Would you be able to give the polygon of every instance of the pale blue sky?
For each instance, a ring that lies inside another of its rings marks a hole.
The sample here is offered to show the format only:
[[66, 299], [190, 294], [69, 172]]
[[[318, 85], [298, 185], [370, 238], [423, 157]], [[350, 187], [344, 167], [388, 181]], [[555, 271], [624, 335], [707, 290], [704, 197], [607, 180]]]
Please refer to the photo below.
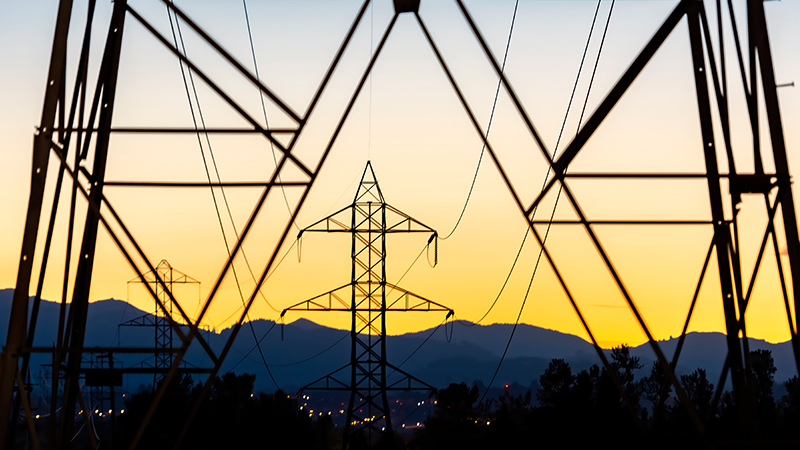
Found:
[[[446, 234], [456, 221], [478, 159], [481, 145], [411, 16], [400, 20], [325, 169], [298, 221], [302, 227], [348, 202], [366, 159], [372, 159], [388, 201]], [[681, 23], [570, 170], [699, 171], [703, 169], [685, 21]], [[57, 1], [16, 2], [4, 0], [0, 30], [0, 164], [9, 169], [0, 180], [0, 207], [7, 219], [0, 222], [0, 287], [13, 287], [26, 205], [32, 135], [39, 121]], [[431, 270], [421, 261], [403, 282], [406, 287], [455, 308], [462, 319], [478, 319], [500, 288], [526, 227], [487, 158], [462, 227], [454, 238], [441, 244], [441, 265]], [[595, 1], [521, 1], [506, 72], [549, 148], [554, 146], [595, 9]], [[297, 112], [303, 112], [360, 3], [352, 1], [253, 1], [248, 2], [261, 78]], [[225, 252], [208, 192], [172, 193], [146, 192], [138, 200], [129, 192], [107, 193], [150, 247], [155, 261], [166, 257], [176, 267], [210, 286]], [[178, 64], [129, 16], [123, 50], [115, 125], [191, 125]], [[650, 276], [628, 282], [661, 337], [677, 334], [707, 242], [707, 230], [674, 232], [663, 230], [656, 251], [669, 255], [670, 276], [682, 281], [658, 288]], [[487, 124], [496, 85], [494, 76], [451, 0], [422, 0], [421, 13], [483, 126]], [[627, 215], [701, 216], [707, 213], [703, 183], [668, 192], [661, 186], [576, 185], [574, 189], [594, 218]], [[588, 107], [590, 113], [674, 6], [676, 1], [617, 1]], [[114, 141], [108, 179], [203, 179], [202, 163], [193, 137], [160, 140], [126, 137]], [[281, 308], [348, 281], [348, 243], [319, 235], [304, 243], [302, 263], [292, 256], [266, 287]], [[606, 342], [641, 340], [627, 311], [609, 315], [601, 306], [618, 301], [606, 277], [575, 230], [556, 229], [550, 237], [577, 285], [589, 316], [595, 304], [598, 333]], [[392, 12], [391, 1], [382, 0], [368, 14], [296, 152], [307, 158], [323, 145]], [[546, 167], [504, 93], [500, 96], [491, 138], [512, 180], [528, 202], [541, 186]], [[177, 3], [247, 67], [252, 65], [241, 2], [183, 1]], [[766, 2], [778, 82], [799, 81], [800, 3]], [[251, 180], [266, 176], [273, 161], [260, 140], [221, 137], [213, 141], [223, 179]], [[582, 335], [581, 328], [546, 272], [522, 321]], [[261, 117], [259, 97], [251, 86], [234, 77], [188, 32], [187, 51], [256, 117]], [[514, 1], [466, 1], [495, 54], [502, 57]], [[98, 271], [92, 298], [126, 298], [125, 282], [133, 276], [102, 238], [99, 256], [110, 261]], [[618, 256], [620, 271], [641, 274], [637, 251], [655, 238], [633, 232], [605, 229], [609, 252]], [[508, 292], [489, 321], [513, 321], [538, 250], [529, 242]], [[733, 119], [741, 171], [748, 169], [746, 128], [732, 45], [727, 44]], [[792, 166], [800, 164], [796, 124], [800, 116], [799, 90], [785, 87], [780, 93]], [[242, 123], [206, 87], [198, 87], [207, 122], [218, 127]], [[757, 333], [771, 340], [783, 340], [774, 323], [785, 323], [768, 302], [760, 310], [757, 302], [750, 313]], [[168, 37], [169, 26], [163, 4], [152, 0], [129, 2]], [[400, 276], [425, 243], [409, 241], [395, 249], [389, 275]], [[706, 308], [699, 311], [697, 330], [720, 330], [719, 303], [709, 291]], [[256, 266], [262, 264], [275, 231], [266, 224], [247, 251]], [[243, 222], [256, 195], [252, 192], [229, 192], [236, 223]], [[94, 46], [101, 48], [111, 2], [99, 1]], [[680, 283], [678, 307], [651, 293], [669, 288]], [[215, 317], [226, 317], [237, 305], [232, 285], [227, 287], [234, 300], [220, 303]], [[400, 325], [410, 330], [435, 325], [441, 319], [432, 317]], [[271, 126], [290, 124], [269, 104]], [[572, 111], [564, 143], [573, 136], [578, 116]], [[260, 303], [253, 314], [273, 319], [276, 314]], [[285, 214], [282, 197], [269, 211], [275, 218]], [[81, 29], [85, 11], [78, 6], [75, 29]], [[579, 86], [577, 98], [586, 96], [586, 76]], [[589, 60], [596, 55], [599, 32], [592, 42]], [[599, 21], [603, 21], [611, 2], [603, 1]], [[72, 68], [78, 51], [74, 41], [70, 48]], [[764, 227], [753, 219], [753, 237]]]

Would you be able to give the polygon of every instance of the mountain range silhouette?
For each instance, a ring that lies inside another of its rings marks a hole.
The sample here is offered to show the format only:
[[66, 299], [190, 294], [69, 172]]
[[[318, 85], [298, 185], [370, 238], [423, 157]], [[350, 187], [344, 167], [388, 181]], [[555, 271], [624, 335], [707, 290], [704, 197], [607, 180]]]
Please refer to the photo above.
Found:
[[[511, 332], [512, 324], [474, 325], [461, 320], [435, 331], [431, 329], [387, 337], [387, 352], [389, 361], [435, 387], [445, 387], [451, 383], [485, 383], [491, 378]], [[272, 330], [261, 342], [261, 349], [278, 386], [287, 391], [293, 391], [346, 364], [349, 359], [349, 331], [326, 327], [305, 319], [273, 327], [274, 321], [259, 319], [252, 322], [254, 334], [260, 339], [272, 326]], [[493, 387], [515, 384], [536, 389], [538, 380], [552, 358], [564, 358], [575, 372], [601, 362], [591, 344], [578, 336], [520, 323]], [[153, 347], [154, 329], [145, 327], [117, 327], [120, 323], [148, 314], [120, 300], [110, 299], [91, 303], [84, 346]], [[707, 370], [709, 379], [716, 384], [726, 356], [725, 334], [693, 332], [687, 335], [677, 369], [678, 374], [687, 374], [699, 367]], [[254, 344], [253, 335], [246, 325], [239, 333], [220, 373], [231, 372], [256, 374], [255, 390], [271, 392], [276, 389]], [[769, 349], [775, 361], [776, 397], [783, 389], [782, 382], [796, 374], [790, 341], [774, 344], [752, 337], [749, 341], [751, 350]], [[54, 345], [57, 327], [59, 303], [42, 300], [34, 346], [45, 347]], [[631, 353], [645, 363], [638, 376], [648, 375], [655, 357], [649, 343], [631, 347]], [[192, 343], [184, 359], [190, 366], [211, 367], [209, 359], [198, 344]], [[231, 328], [202, 332], [215, 352], [219, 353], [230, 335]], [[152, 356], [118, 354], [117, 359], [126, 367], [152, 363]], [[0, 293], [0, 317], [9, 318], [13, 289], [2, 289]], [[152, 382], [152, 376], [128, 375], [124, 387], [133, 391]], [[31, 360], [31, 376], [34, 383], [43, 365], [49, 363], [50, 355], [37, 353]], [[668, 359], [673, 355], [678, 338], [658, 342]], [[0, 323], [0, 342], [5, 342], [8, 324], [4, 318]], [[181, 342], [175, 337], [176, 347]]]

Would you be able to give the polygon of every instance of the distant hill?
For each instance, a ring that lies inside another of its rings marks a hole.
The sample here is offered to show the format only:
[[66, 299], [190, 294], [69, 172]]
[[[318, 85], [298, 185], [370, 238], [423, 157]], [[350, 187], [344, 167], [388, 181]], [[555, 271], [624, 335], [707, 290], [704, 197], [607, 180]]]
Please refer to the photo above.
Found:
[[[447, 341], [443, 326], [420, 348], [433, 329], [387, 337], [387, 350], [390, 363], [398, 365], [417, 350], [403, 365], [402, 369], [434, 386], [443, 387], [452, 382], [489, 382], [505, 346], [513, 325], [507, 324], [478, 325], [462, 322], [455, 325], [451, 341]], [[292, 391], [346, 364], [349, 359], [349, 344], [348, 331], [325, 327], [305, 319], [299, 319], [284, 326], [282, 340], [281, 325], [276, 325], [260, 344], [263, 354], [278, 385], [285, 390]], [[574, 372], [600, 362], [591, 344], [576, 336], [524, 324], [520, 324], [494, 386], [517, 383], [523, 386], [534, 386], [552, 358], [563, 358], [572, 365]], [[126, 346], [149, 347], [153, 345], [154, 337], [152, 328], [118, 327], [120, 323], [148, 314], [120, 300], [110, 299], [91, 303], [86, 338], [86, 346]], [[257, 374], [256, 385], [257, 390], [272, 391], [276, 388], [267, 373], [258, 350], [254, 350], [254, 333], [259, 339], [274, 325], [274, 321], [256, 320], [241, 329], [223, 365], [222, 372], [232, 370]], [[725, 336], [720, 333], [689, 333], [677, 369], [678, 373], [688, 373], [699, 367], [705, 368], [716, 385], [726, 354]], [[771, 349], [778, 371], [775, 376], [776, 383], [781, 383], [796, 373], [790, 343], [771, 344], [759, 339], [750, 339], [751, 349]], [[42, 301], [34, 346], [52, 346], [55, 339], [59, 309], [59, 303]], [[11, 303], [12, 289], [0, 290], [0, 342], [5, 342]], [[204, 336], [218, 355], [233, 330], [228, 328], [217, 332], [202, 332]], [[648, 374], [655, 356], [649, 344], [644, 344], [631, 349], [632, 354], [641, 358], [645, 365], [639, 375]], [[209, 360], [197, 343], [192, 343], [185, 358], [191, 365], [208, 367]], [[677, 338], [658, 342], [666, 355], [671, 358], [677, 344]], [[40, 365], [49, 363], [49, 355], [38, 355], [32, 365], [32, 376], [36, 378]], [[128, 379], [128, 390], [152, 382], [152, 376]], [[138, 364], [144, 356], [119, 355], [120, 360], [127, 366]]]
[[[594, 358], [595, 354], [592, 345], [580, 337], [552, 330], [525, 324], [519, 324], [515, 333], [515, 337], [508, 349], [508, 357], [518, 357], [535, 356], [549, 359], [556, 358], [569, 358], [587, 353]], [[500, 355], [504, 349], [514, 324], [503, 324], [477, 325], [467, 321], [459, 320], [453, 334], [453, 342], [461, 342], [474, 344]], [[444, 340], [444, 334], [438, 334], [437, 339]]]
[[[685, 342], [681, 352], [677, 373], [688, 373], [697, 368], [703, 368], [707, 370], [709, 380], [716, 385], [727, 355], [727, 347], [725, 334], [719, 333], [709, 333], [693, 332], [687, 334]], [[760, 339], [748, 338], [750, 351], [763, 349], [771, 351], [777, 371], [774, 377], [776, 385], [776, 393], [783, 390], [782, 383], [798, 373], [796, 367], [790, 341], [773, 344]], [[657, 359], [650, 344], [646, 343], [631, 349], [633, 355], [649, 361]], [[673, 356], [679, 339], [673, 338], [658, 342], [660, 347], [670, 360]], [[645, 368], [649, 374], [652, 363], [648, 362]]]

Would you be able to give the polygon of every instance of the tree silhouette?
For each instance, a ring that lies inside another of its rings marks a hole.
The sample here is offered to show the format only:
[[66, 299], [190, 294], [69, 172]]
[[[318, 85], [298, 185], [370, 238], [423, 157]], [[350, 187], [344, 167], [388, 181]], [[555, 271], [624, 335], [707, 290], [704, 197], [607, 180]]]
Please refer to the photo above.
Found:
[[670, 411], [669, 399], [672, 392], [672, 386], [667, 376], [663, 366], [659, 361], [654, 361], [649, 376], [644, 378], [639, 382], [642, 394], [645, 399], [651, 403], [653, 413], [651, 419], [651, 429], [656, 430], [661, 430], [663, 421]]
[[630, 355], [630, 348], [625, 344], [612, 348], [612, 359], [610, 363], [611, 367], [615, 369], [618, 380], [622, 385], [623, 389], [633, 404], [638, 406], [642, 391], [638, 383], [635, 382], [635, 376], [634, 371], [643, 367], [639, 358]]
[[[642, 386], [635, 381], [635, 371], [643, 367], [638, 357], [631, 356], [629, 347], [624, 344], [612, 349], [610, 365], [624, 393], [626, 394], [637, 414], [641, 414], [640, 400], [642, 393]], [[599, 407], [611, 411], [615, 411], [619, 417], [621, 410], [627, 409], [621, 395], [610, 374], [603, 368], [598, 379], [596, 389], [596, 400]], [[619, 418], [630, 418], [630, 414], [626, 413]]]
[[415, 433], [412, 444], [413, 448], [426, 449], [456, 448], [465, 449], [481, 448], [479, 442], [481, 438], [477, 432], [478, 413], [476, 405], [479, 395], [477, 385], [470, 388], [463, 382], [458, 384], [452, 383], [447, 388], [439, 390], [436, 394], [436, 403], [435, 414], [425, 422], [425, 428]]
[[774, 374], [777, 370], [774, 365], [774, 361], [770, 350], [756, 350], [750, 352], [751, 369], [755, 380], [756, 397], [759, 404], [765, 403], [774, 404], [773, 390], [774, 378]]
[[570, 366], [562, 359], [553, 359], [549, 364], [547, 369], [539, 378], [540, 387], [537, 392], [536, 397], [540, 405], [544, 407], [563, 408], [569, 406], [569, 402], [576, 379], [572, 374]]
[[770, 350], [756, 350], [749, 353], [758, 411], [759, 421], [762, 432], [768, 432], [774, 428], [776, 415], [776, 406], [773, 394], [774, 375], [777, 370], [774, 365], [774, 361]]
[[780, 419], [781, 429], [779, 435], [784, 438], [794, 438], [797, 434], [797, 430], [800, 429], [800, 383], [797, 374], [783, 383], [787, 393], [780, 399], [779, 408], [781, 415]]
[[464, 382], [457, 384], [453, 383], [443, 390], [438, 391], [436, 401], [436, 417], [451, 420], [457, 422], [467, 422], [474, 421], [476, 417], [475, 403], [478, 399], [479, 393], [477, 386], [473, 386], [470, 390]]
[[[163, 449], [172, 448], [175, 439], [183, 424], [185, 417], [189, 414], [192, 402], [192, 392], [195, 391], [192, 378], [186, 374], [173, 377], [146, 431], [141, 438], [139, 446], [143, 448], [154, 449]], [[131, 441], [146, 413], [154, 397], [154, 391], [146, 390], [129, 397], [125, 403], [125, 413], [118, 416], [114, 446], [120, 449], [123, 444]]]
[[512, 395], [507, 387], [498, 400], [498, 406], [487, 432], [487, 440], [497, 448], [529, 448], [537, 442], [537, 438], [531, 427], [533, 423], [531, 402], [531, 391], [521, 395]]
[[572, 406], [573, 409], [586, 410], [594, 404], [596, 397], [596, 391], [600, 373], [599, 367], [596, 364], [591, 366], [588, 370], [583, 370], [578, 373], [575, 379], [571, 394]]
[[[254, 395], [252, 391], [255, 379], [254, 375], [229, 373], [212, 380], [212, 386], [183, 441], [183, 448], [207, 449], [220, 448], [284, 448], [318, 450], [334, 449], [341, 446], [330, 416], [324, 415], [314, 422], [306, 412], [299, 410], [296, 399], [280, 390], [272, 394]], [[172, 449], [190, 411], [201, 393], [201, 384], [194, 385], [191, 377], [183, 376], [173, 379], [141, 440], [140, 447], [150, 449]], [[119, 416], [115, 443], [117, 448], [124, 448], [131, 440], [153, 399], [153, 393], [148, 391], [133, 395], [126, 402], [126, 413]]]
[[672, 385], [667, 377], [662, 364], [658, 361], [654, 361], [651, 370], [650, 375], [641, 380], [641, 389], [643, 397], [649, 401], [655, 406], [665, 404], [672, 392]]
[[[681, 383], [689, 399], [701, 418], [708, 417], [710, 411], [714, 393], [714, 385], [708, 381], [705, 370], [698, 368], [690, 374], [680, 376]], [[681, 401], [676, 400], [677, 404]]]
[[787, 393], [782, 398], [780, 403], [781, 407], [784, 411], [784, 414], [800, 417], [800, 381], [796, 375], [784, 382], [784, 386]]

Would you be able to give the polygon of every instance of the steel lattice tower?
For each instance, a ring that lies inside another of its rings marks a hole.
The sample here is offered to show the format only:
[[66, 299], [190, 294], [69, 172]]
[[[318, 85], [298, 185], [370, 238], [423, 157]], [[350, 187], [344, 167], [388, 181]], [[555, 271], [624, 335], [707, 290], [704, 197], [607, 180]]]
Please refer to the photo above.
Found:
[[[172, 320], [174, 304], [170, 298], [170, 293], [174, 293], [175, 284], [200, 284], [199, 281], [173, 268], [166, 259], [161, 261], [154, 270], [129, 281], [128, 285], [145, 283], [149, 285], [165, 307], [163, 311], [159, 306], [159, 302], [155, 302], [153, 314], [146, 314], [120, 324], [119, 326], [134, 327], [152, 327], [154, 331], [154, 356], [153, 367], [154, 371], [153, 386], [154, 390], [172, 364], [174, 357], [173, 353], [174, 347], [174, 335], [170, 320]], [[160, 279], [167, 287], [162, 289]]]
[[390, 312], [413, 311], [447, 311], [448, 318], [453, 314], [453, 310], [386, 282], [386, 238], [389, 233], [421, 233], [431, 235], [427, 243], [435, 243], [436, 231], [385, 202], [370, 161], [365, 168], [353, 203], [302, 230], [298, 238], [306, 232], [351, 233], [351, 250], [352, 270], [350, 283], [285, 309], [280, 316], [289, 311], [341, 311], [351, 313], [351, 356], [348, 364], [309, 384], [301, 390], [327, 390], [350, 391], [342, 449], [348, 448], [349, 439], [355, 432], [366, 432], [368, 441], [377, 436], [393, 441], [391, 410], [387, 395], [387, 391], [410, 390], [433, 390], [433, 387], [388, 362], [386, 351], [386, 314]]
[[[82, 400], [79, 382], [84, 354], [92, 352], [84, 345], [94, 264], [103, 264], [96, 250], [99, 235], [109, 236], [137, 278], [155, 269], [146, 251], [107, 191], [119, 189], [261, 188], [260, 194], [208, 294], [197, 318], [190, 318], [159, 275], [156, 279], [183, 320], [169, 322], [180, 343], [164, 381], [174, 378], [191, 343], [199, 344], [213, 366], [200, 395], [174, 443], [179, 448], [212, 382], [222, 366], [267, 277], [278, 263], [279, 253], [346, 124], [402, 14], [417, 25], [516, 206], [602, 362], [611, 373], [608, 362], [579, 306], [581, 300], [565, 277], [554, 248], [546, 242], [536, 224], [578, 226], [589, 239], [607, 274], [633, 315], [698, 431], [705, 432], [705, 423], [693, 407], [674, 372], [704, 278], [717, 278], [724, 317], [728, 352], [714, 401], [719, 400], [727, 376], [731, 377], [743, 438], [758, 439], [754, 392], [747, 349], [746, 314], [759, 269], [774, 255], [796, 365], [800, 371], [800, 302], [800, 239], [776, 76], [763, 0], [745, 0], [746, 12], [738, 16], [730, 5], [724, 16], [717, 0], [717, 30], [708, 23], [706, 7], [711, 1], [679, 0], [583, 124], [575, 136], [557, 155], [549, 148], [463, 0], [454, 2], [535, 145], [530, 151], [541, 155], [552, 175], [543, 190], [533, 196], [516, 186], [501, 158], [458, 82], [462, 75], [452, 71], [419, 11], [419, 0], [394, 0], [395, 15], [378, 33], [380, 38], [333, 130], [316, 152], [300, 155], [297, 144], [319, 115], [321, 99], [331, 91], [333, 74], [338, 70], [374, 0], [363, 0], [307, 106], [294, 110], [171, 0], [161, 0], [166, 9], [243, 80], [250, 84], [287, 118], [287, 128], [270, 128], [240, 106], [241, 97], [222, 88], [203, 64], [180, 48], [125, 0], [116, 0], [109, 18], [95, 18], [95, 0], [86, 0], [86, 27], [82, 32], [75, 22], [74, 0], [60, 0], [41, 117], [33, 142], [28, 205], [6, 341], [0, 359], [0, 440], [7, 449], [14, 446], [14, 431], [23, 412], [30, 431], [35, 425], [23, 378], [33, 354], [53, 354], [52, 397], [63, 385], [62, 416], [52, 406], [47, 436], [56, 448], [69, 448], [78, 425], [72, 413]], [[683, 67], [693, 77], [697, 120], [701, 133], [694, 149], [704, 160], [703, 170], [666, 172], [574, 171], [570, 167], [669, 37], [687, 31], [691, 63]], [[601, 226], [704, 226], [712, 236], [676, 351], [669, 359], [649, 328], [624, 278], [596, 231]], [[129, 22], [144, 28], [147, 39], [154, 39], [241, 117], [240, 126], [192, 127], [112, 126], [120, 70], [121, 53]], [[109, 153], [120, 148], [112, 138], [121, 134], [162, 135], [169, 133], [239, 134], [262, 137], [266, 152], [272, 145], [279, 153], [275, 170], [251, 181], [125, 180], [106, 176]], [[679, 183], [703, 180], [710, 213], [696, 219], [600, 218], [586, 213], [570, 184], [574, 179], [631, 181], [642, 179]], [[226, 276], [230, 274], [268, 199], [280, 196], [283, 189], [292, 189], [299, 197], [258, 275], [223, 349], [214, 352], [199, 329]], [[33, 346], [48, 260], [65, 267], [61, 291], [61, 310], [56, 343], [43, 347]], [[742, 262], [737, 223], [740, 210], [762, 202], [766, 209], [757, 211], [765, 226], [754, 265]], [[745, 94], [752, 141], [741, 144], [731, 139], [730, 94]], [[545, 220], [532, 215], [547, 196], [560, 189], [578, 217], [568, 220]], [[128, 448], [136, 449], [168, 385], [163, 382]], [[736, 48], [737, 60], [726, 69], [723, 42]], [[754, 168], [737, 163], [735, 148], [753, 155]], [[152, 354], [152, 349], [100, 348], [91, 350]], [[68, 250], [60, 259], [51, 248], [52, 241], [61, 239]], [[143, 285], [162, 311], [168, 309], [151, 285]], [[68, 41], [80, 50], [75, 62], [67, 58]], [[66, 238], [54, 232], [68, 213]], [[93, 32], [106, 19], [107, 32], [98, 38]], [[96, 53], [94, 39], [105, 42]], [[723, 25], [735, 30], [732, 37], [725, 33]], [[366, 324], [379, 325], [370, 313]], [[740, 28], [748, 33], [743, 39], [735, 32]], [[85, 427], [93, 427], [84, 414]]]

